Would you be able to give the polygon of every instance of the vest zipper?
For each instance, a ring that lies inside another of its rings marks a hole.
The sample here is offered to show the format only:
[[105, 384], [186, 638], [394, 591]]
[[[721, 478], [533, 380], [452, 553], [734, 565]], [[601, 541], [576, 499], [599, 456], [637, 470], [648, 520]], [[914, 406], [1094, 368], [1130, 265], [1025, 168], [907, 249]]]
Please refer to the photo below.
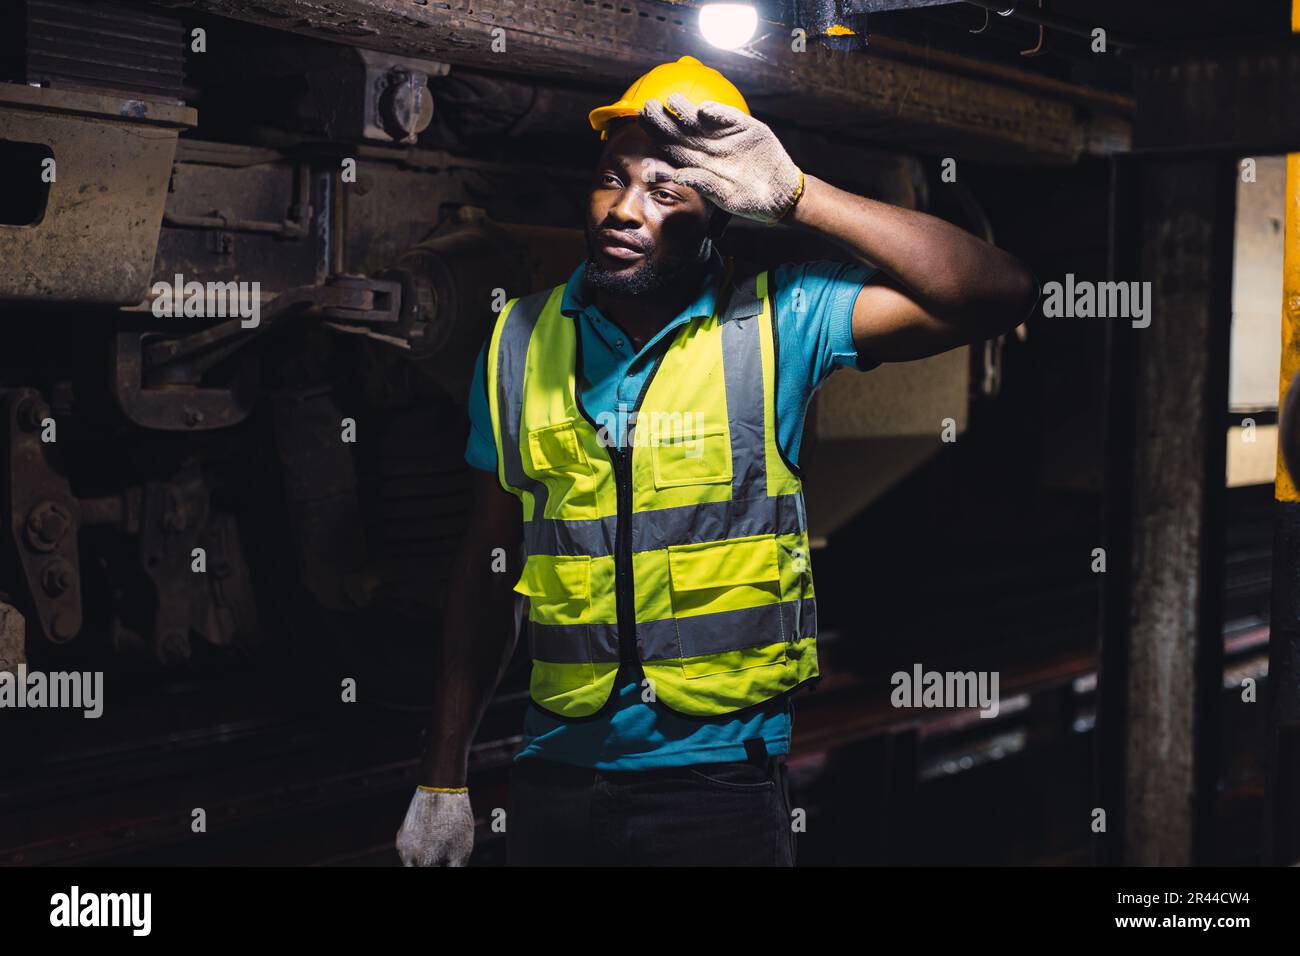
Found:
[[[631, 533], [633, 507], [631, 455], [635, 444], [631, 433], [623, 433], [619, 437], [625, 447], [611, 445], [606, 448], [615, 476], [616, 490], [616, 516], [615, 569], [616, 612], [619, 641], [620, 664], [638, 684], [644, 679], [644, 672], [637, 648], [635, 595], [634, 590]], [[598, 433], [600, 428], [588, 412], [582, 400], [580, 378], [583, 370], [581, 332], [575, 322], [575, 362], [573, 397], [579, 412]], [[633, 411], [638, 414], [646, 394], [665, 356], [666, 345], [658, 352], [635, 400]], [[714, 309], [717, 314], [723, 314], [731, 301], [731, 281], [735, 264], [728, 258], [722, 288], [726, 290], [723, 310]], [[629, 431], [636, 431], [634, 423]]]
[[636, 621], [630, 533], [632, 517], [632, 498], [630, 456], [630, 450], [610, 448], [610, 457], [616, 480], [616, 504], [617, 514], [615, 552], [616, 592], [616, 604], [621, 662], [631, 669], [631, 676], [638, 681], [642, 678], [639, 656], [636, 650]]
[[[621, 436], [623, 448], [610, 448], [611, 464], [615, 471], [617, 524], [616, 529], [616, 606], [619, 626], [620, 659], [628, 666], [631, 675], [639, 684], [644, 678], [644, 672], [637, 647], [635, 596], [633, 576], [633, 552], [631, 538], [633, 508], [632, 469], [631, 464], [635, 443], [634, 435], [637, 426], [634, 418], [631, 425]], [[664, 359], [666, 346], [661, 341], [659, 350], [636, 398], [632, 409], [638, 416], [644, 398]], [[620, 567], [622, 571], [621, 581], [619, 577]]]
[[[628, 677], [640, 682], [644, 676], [636, 646], [636, 624], [631, 542], [632, 504], [630, 445], [627, 435], [621, 435], [616, 438], [628, 446], [622, 449], [612, 442], [604, 445], [615, 477], [616, 496], [615, 589], [620, 668], [619, 682]], [[575, 325], [575, 367], [574, 400], [579, 412], [598, 434], [602, 428], [590, 415], [582, 399], [580, 379], [583, 367], [581, 330]], [[661, 353], [657, 358], [636, 400], [634, 408], [638, 408], [662, 359]]]

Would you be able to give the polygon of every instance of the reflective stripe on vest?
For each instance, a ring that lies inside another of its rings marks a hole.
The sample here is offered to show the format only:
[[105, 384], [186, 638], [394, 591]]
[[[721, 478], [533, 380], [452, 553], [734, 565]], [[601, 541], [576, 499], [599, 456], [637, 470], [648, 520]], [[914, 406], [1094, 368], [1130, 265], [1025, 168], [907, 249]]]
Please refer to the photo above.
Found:
[[487, 387], [502, 486], [521, 498], [527, 560], [515, 589], [529, 597], [529, 643], [533, 664], [531, 694], [538, 706], [563, 717], [589, 716], [601, 708], [611, 695], [621, 660], [641, 668], [657, 701], [690, 716], [724, 714], [765, 701], [817, 676], [816, 615], [804, 503], [799, 479], [780, 454], [776, 436], [776, 332], [767, 272], [733, 284], [730, 260], [714, 316], [693, 319], [656, 346], [652, 367], [626, 430], [628, 448], [609, 448], [612, 421], [594, 421], [581, 404], [574, 373], [581, 361], [577, 322], [559, 311], [564, 286], [510, 301], [499, 317], [489, 346]]

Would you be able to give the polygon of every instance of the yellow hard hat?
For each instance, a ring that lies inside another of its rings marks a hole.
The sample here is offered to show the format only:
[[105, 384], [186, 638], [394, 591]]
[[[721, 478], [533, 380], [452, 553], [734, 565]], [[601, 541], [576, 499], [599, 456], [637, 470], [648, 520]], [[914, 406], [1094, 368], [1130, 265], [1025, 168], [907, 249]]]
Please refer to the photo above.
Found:
[[655, 67], [634, 81], [620, 99], [614, 103], [594, 109], [588, 116], [592, 128], [600, 132], [602, 141], [606, 138], [608, 126], [613, 119], [638, 115], [647, 101], [656, 98], [666, 105], [670, 94], [679, 93], [695, 104], [709, 100], [737, 108], [748, 115], [750, 110], [739, 89], [720, 72], [705, 65], [694, 57], [686, 55], [671, 63], [666, 63]]

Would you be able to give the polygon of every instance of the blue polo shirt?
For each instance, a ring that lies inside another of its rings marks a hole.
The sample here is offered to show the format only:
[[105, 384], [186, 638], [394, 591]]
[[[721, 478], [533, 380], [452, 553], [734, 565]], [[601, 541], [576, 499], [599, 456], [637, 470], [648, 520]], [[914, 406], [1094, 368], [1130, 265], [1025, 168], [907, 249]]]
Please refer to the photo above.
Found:
[[[523, 745], [515, 760], [535, 757], [602, 770], [640, 770], [697, 763], [747, 759], [744, 740], [762, 738], [770, 755], [789, 751], [793, 712], [786, 696], [737, 717], [691, 718], [641, 700], [638, 684], [630, 682], [616, 690], [614, 705], [600, 718], [567, 723], [530, 703], [525, 720]], [[805, 414], [814, 393], [839, 366], [867, 370], [879, 363], [858, 356], [851, 334], [851, 313], [858, 292], [875, 270], [834, 260], [783, 264], [775, 268], [779, 348], [776, 405], [778, 439], [789, 460], [797, 464]], [[694, 317], [712, 315], [726, 266], [715, 249], [696, 299], [636, 352], [623, 332], [585, 297], [584, 264], [574, 270], [563, 292], [561, 312], [577, 318], [582, 344], [583, 402], [589, 414], [597, 421], [603, 413], [617, 419], [620, 405], [629, 413], [654, 362], [633, 362]], [[495, 473], [497, 460], [485, 385], [485, 344], [477, 359], [469, 396], [470, 432], [465, 457], [471, 466]]]

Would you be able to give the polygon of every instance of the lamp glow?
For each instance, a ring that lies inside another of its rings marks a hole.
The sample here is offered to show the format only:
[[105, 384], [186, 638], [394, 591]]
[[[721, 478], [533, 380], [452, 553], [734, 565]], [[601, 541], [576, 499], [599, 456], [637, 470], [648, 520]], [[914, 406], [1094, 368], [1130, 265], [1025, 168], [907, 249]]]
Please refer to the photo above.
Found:
[[751, 39], [756, 31], [758, 18], [756, 9], [752, 5], [741, 3], [711, 3], [700, 7], [699, 26], [701, 34], [711, 45], [723, 49], [735, 49], [741, 47]]

